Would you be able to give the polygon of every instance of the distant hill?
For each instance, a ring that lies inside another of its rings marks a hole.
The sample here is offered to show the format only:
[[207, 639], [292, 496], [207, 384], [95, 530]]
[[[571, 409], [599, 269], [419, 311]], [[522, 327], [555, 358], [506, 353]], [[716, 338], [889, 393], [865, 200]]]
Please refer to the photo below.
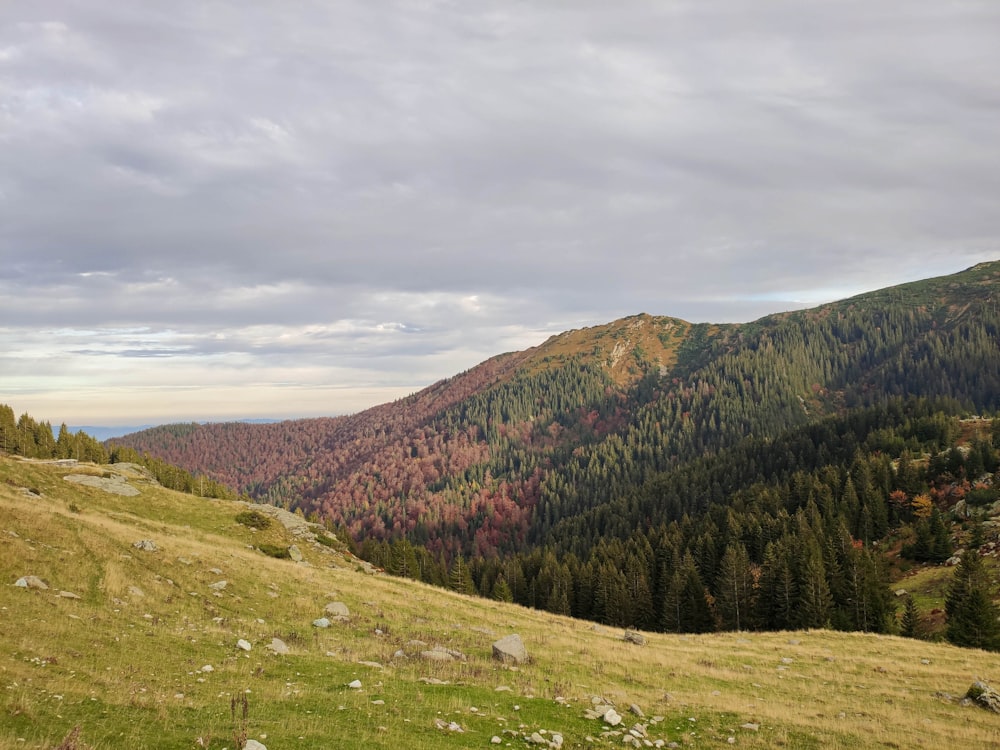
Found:
[[[902, 285], [803, 311], [774, 315], [743, 325], [692, 324], [673, 318], [638, 315], [602, 326], [563, 333], [532, 349], [498, 356], [409, 397], [346, 417], [297, 420], [264, 425], [241, 423], [165, 425], [113, 440], [215, 478], [257, 498], [322, 515], [347, 524], [355, 533], [398, 534], [420, 525], [433, 537], [441, 526], [433, 507], [459, 505], [473, 517], [483, 506], [483, 491], [516, 521], [515, 543], [535, 521], [532, 510], [544, 493], [544, 479], [565, 471], [577, 474], [584, 454], [587, 462], [618, 463], [625, 452], [648, 455], [634, 471], [615, 470], [611, 482], [624, 488], [649, 475], [753, 435], [764, 438], [845, 410], [903, 396], [952, 399], [971, 411], [994, 411], [1000, 404], [1000, 357], [997, 346], [1000, 263], [985, 263], [955, 275]], [[620, 491], [601, 484], [602, 493]]]
[[82, 431], [99, 441], [104, 441], [137, 432], [151, 429], [157, 425], [146, 424], [144, 425], [108, 426], [96, 426], [92, 425], [74, 426], [69, 426], [69, 430], [72, 432]]
[[[741, 325], [692, 324], [675, 318], [638, 315], [593, 328], [569, 331], [527, 351], [503, 354], [409, 397], [347, 417], [264, 424], [167, 425], [112, 441], [228, 483], [253, 497], [322, 519], [361, 545], [363, 555], [404, 574], [449, 584], [469, 565], [470, 587], [487, 595], [502, 581], [516, 601], [601, 620], [685, 630], [718, 627], [721, 614], [711, 607], [701, 623], [668, 621], [664, 607], [684, 582], [670, 578], [677, 570], [694, 570], [713, 601], [717, 602], [725, 554], [747, 554], [747, 564], [760, 573], [781, 575], [792, 559], [815, 555], [826, 583], [815, 621], [862, 629], [884, 629], [892, 607], [873, 592], [885, 589], [874, 545], [890, 534], [915, 533], [912, 498], [933, 491], [941, 514], [952, 508], [933, 457], [956, 446], [958, 417], [995, 413], [1000, 407], [1000, 263], [984, 263], [957, 274], [888, 288], [807, 310], [779, 314]], [[862, 613], [836, 571], [852, 565], [872, 584]], [[789, 593], [790, 610], [758, 612], [758, 627], [792, 627], [805, 610]], [[639, 611], [614, 602], [602, 587], [625, 591], [629, 565], [633, 571], [625, 599], [651, 602]], [[792, 580], [797, 592], [809, 582]]]

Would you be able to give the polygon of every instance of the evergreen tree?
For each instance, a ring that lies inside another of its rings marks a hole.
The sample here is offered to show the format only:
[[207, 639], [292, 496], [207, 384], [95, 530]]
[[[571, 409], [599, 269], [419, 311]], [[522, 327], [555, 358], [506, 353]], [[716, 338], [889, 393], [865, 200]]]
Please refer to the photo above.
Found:
[[507, 583], [505, 578], [501, 575], [496, 580], [493, 586], [491, 594], [491, 598], [498, 601], [509, 602], [513, 602], [513, 596], [509, 586]]
[[1000, 610], [990, 597], [986, 570], [978, 551], [969, 550], [962, 555], [947, 593], [945, 607], [947, 622], [946, 638], [956, 645], [1000, 651]]
[[720, 570], [717, 586], [716, 605], [723, 629], [740, 631], [747, 628], [751, 621], [753, 607], [754, 583], [749, 556], [745, 547], [739, 543], [728, 545], [720, 563]]
[[457, 555], [453, 563], [449, 575], [449, 587], [453, 590], [461, 593], [473, 595], [476, 593], [470, 570], [463, 556]]
[[1000, 608], [993, 602], [984, 588], [976, 587], [967, 594], [961, 604], [949, 618], [946, 632], [947, 640], [956, 645], [1000, 652]]
[[923, 629], [919, 613], [914, 600], [912, 596], [908, 596], [906, 602], [900, 626], [900, 635], [909, 638], [921, 638], [923, 635]]

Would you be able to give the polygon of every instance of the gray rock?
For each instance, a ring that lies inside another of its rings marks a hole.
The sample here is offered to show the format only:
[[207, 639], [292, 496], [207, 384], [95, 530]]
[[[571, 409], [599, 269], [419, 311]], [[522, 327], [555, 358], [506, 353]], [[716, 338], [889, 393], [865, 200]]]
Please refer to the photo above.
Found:
[[82, 597], [75, 593], [67, 591], [60, 591], [57, 595], [60, 597], [69, 599], [80, 600]]
[[640, 633], [633, 631], [626, 630], [622, 637], [624, 641], [632, 643], [636, 645], [642, 646], [646, 645], [646, 638]]
[[252, 647], [250, 643], [244, 639], [239, 639], [236, 644], [236, 647], [241, 650], [248, 652], [250, 651]]
[[217, 591], [222, 591], [227, 587], [228, 583], [226, 580], [222, 580], [209, 584], [208, 588]]
[[512, 634], [498, 640], [492, 644], [492, 652], [493, 658], [505, 663], [521, 664], [527, 662], [528, 658], [528, 654], [525, 646], [521, 638], [518, 634]]
[[242, 750], [267, 750], [266, 746], [256, 740], [248, 739], [244, 745]]
[[436, 649], [428, 650], [420, 652], [420, 656], [424, 659], [434, 661], [454, 661], [455, 657], [450, 653], [448, 651]]
[[362, 689], [362, 682], [358, 679], [356, 679], [348, 683], [348, 687], [352, 689]]
[[344, 603], [339, 601], [329, 602], [324, 609], [324, 614], [334, 617], [350, 618], [350, 613], [349, 609]]
[[317, 619], [312, 622], [313, 627], [322, 628], [326, 628], [330, 627], [331, 622], [327, 617], [323, 617]]
[[274, 637], [268, 647], [273, 653], [281, 655], [288, 654], [290, 650], [286, 643], [281, 639]]
[[970, 687], [965, 696], [972, 703], [995, 713], [1000, 713], [1000, 693], [984, 682], [980, 681], [976, 681]]
[[602, 717], [602, 720], [610, 726], [617, 726], [622, 722], [622, 718], [614, 708], [609, 708]]
[[32, 575], [30, 575], [18, 578], [14, 585], [18, 587], [31, 589], [46, 590], [50, 587], [39, 577]]
[[292, 561], [298, 562], [302, 562], [304, 558], [300, 550], [297, 546], [293, 544], [288, 547], [288, 551], [289, 557]]
[[133, 547], [142, 551], [153, 552], [158, 551], [158, 547], [153, 540], [143, 539], [133, 543]]
[[114, 474], [109, 477], [99, 477], [91, 475], [75, 474], [68, 474], [63, 479], [72, 483], [79, 484], [96, 488], [108, 493], [124, 496], [136, 496], [140, 494], [139, 490], [128, 484], [124, 476], [118, 474]]
[[632, 703], [629, 707], [629, 711], [633, 714], [641, 718], [643, 718], [645, 715], [641, 708], [636, 704]]
[[527, 738], [527, 742], [532, 744], [547, 745], [548, 741], [540, 734], [538, 732], [534, 732]]

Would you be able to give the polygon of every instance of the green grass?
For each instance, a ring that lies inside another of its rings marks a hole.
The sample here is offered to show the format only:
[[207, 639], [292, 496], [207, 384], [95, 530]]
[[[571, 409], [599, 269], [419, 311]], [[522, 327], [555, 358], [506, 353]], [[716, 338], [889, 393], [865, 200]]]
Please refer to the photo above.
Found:
[[[583, 715], [595, 695], [616, 703], [628, 726], [643, 721], [650, 737], [696, 749], [731, 745], [748, 748], [986, 747], [1000, 743], [1000, 723], [995, 716], [957, 701], [977, 677], [1000, 686], [1000, 655], [899, 638], [827, 632], [724, 634], [682, 637], [648, 633], [645, 648], [623, 642], [619, 631], [498, 602], [471, 598], [401, 579], [364, 575], [339, 544], [313, 544], [291, 537], [278, 522], [258, 532], [235, 521], [243, 505], [204, 500], [136, 483], [143, 494], [128, 499], [61, 480], [68, 469], [0, 458], [0, 750], [56, 747], [75, 725], [81, 727], [80, 745], [90, 748], [231, 748], [241, 730], [272, 748], [486, 748], [495, 734], [503, 739], [500, 747], [527, 747], [523, 737], [534, 731], [561, 732], [567, 747], [623, 747], [621, 736], [602, 737], [602, 724]], [[491, 659], [491, 642], [513, 631], [521, 634], [534, 660], [515, 669]], [[467, 659], [443, 664], [414, 657], [413, 639], [462, 651]], [[351, 621], [320, 630], [311, 624], [334, 599], [351, 610]], [[308, 564], [266, 557], [255, 547], [296, 543]], [[39, 575], [53, 586], [49, 591], [24, 590], [11, 584], [25, 574]], [[231, 700], [247, 697], [247, 722], [231, 715]], [[292, 652], [278, 657], [266, 647], [277, 636]], [[131, 545], [139, 539], [154, 539], [158, 552], [142, 552]], [[632, 702], [646, 712], [643, 720], [626, 712]], [[460, 724], [462, 733], [438, 728], [438, 722]], [[235, 647], [240, 637], [253, 644], [249, 654]], [[23, 487], [39, 488], [42, 497], [28, 497]], [[82, 598], [62, 598], [62, 589]], [[222, 591], [209, 586], [225, 579]]]

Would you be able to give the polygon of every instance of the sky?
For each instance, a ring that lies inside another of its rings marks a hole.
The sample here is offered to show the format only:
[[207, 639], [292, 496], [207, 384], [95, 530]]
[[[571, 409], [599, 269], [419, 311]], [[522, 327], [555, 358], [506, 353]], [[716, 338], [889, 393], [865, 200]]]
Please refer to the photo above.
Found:
[[553, 334], [642, 312], [713, 322], [739, 322], [1000, 259], [1000, 4], [994, 0], [531, 0], [146, 0], [8, 0], [0, 4], [0, 402], [54, 424], [131, 424], [336, 415], [401, 397], [498, 353], [534, 346]]

